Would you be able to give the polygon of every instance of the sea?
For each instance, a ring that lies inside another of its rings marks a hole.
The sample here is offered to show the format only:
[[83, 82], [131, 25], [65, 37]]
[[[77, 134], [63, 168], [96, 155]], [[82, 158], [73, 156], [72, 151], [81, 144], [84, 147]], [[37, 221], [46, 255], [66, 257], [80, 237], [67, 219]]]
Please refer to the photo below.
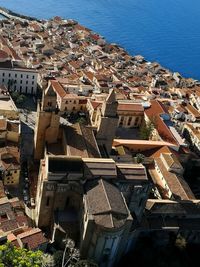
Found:
[[198, 0], [102, 0], [34, 0], [30, 1], [26, 0], [0, 0], [0, 6], [5, 7], [19, 13], [43, 19], [48, 19], [56, 16], [60, 16], [64, 18], [71, 18], [76, 20], [82, 24], [105, 37], [107, 41], [118, 44], [124, 48], [132, 55], [143, 55], [149, 61], [157, 61], [164, 67], [177, 72], [186, 77], [191, 77], [200, 80], [200, 1]]

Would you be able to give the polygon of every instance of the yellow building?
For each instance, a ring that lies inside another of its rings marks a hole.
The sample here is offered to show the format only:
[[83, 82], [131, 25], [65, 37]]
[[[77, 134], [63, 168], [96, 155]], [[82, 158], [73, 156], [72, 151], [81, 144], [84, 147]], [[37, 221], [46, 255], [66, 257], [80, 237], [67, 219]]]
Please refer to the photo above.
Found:
[[[144, 109], [141, 103], [135, 103], [131, 101], [130, 102], [126, 102], [118, 101], [117, 113], [118, 117], [118, 127], [128, 128], [139, 127], [142, 123], [144, 115]], [[87, 110], [88, 110], [91, 123], [93, 126], [97, 126], [96, 124], [97, 120], [97, 116], [99, 113], [101, 109], [103, 102], [104, 101], [98, 101], [88, 100], [87, 105]]]
[[55, 93], [52, 88], [53, 87], [48, 87], [45, 91], [43, 95], [42, 106], [38, 105], [37, 117], [36, 122], [34, 141], [34, 158], [37, 160], [43, 159], [44, 153], [45, 144], [52, 144], [57, 142], [57, 139], [59, 134], [60, 116], [56, 113], [58, 113], [56, 106], [57, 107], [55, 99]]
[[1, 177], [3, 180], [4, 185], [17, 185], [19, 184], [20, 170], [20, 153], [18, 147], [12, 146], [8, 146], [6, 147], [0, 148], [0, 163]]
[[6, 87], [2, 85], [0, 87], [0, 116], [3, 116], [9, 119], [11, 119], [15, 120], [19, 118], [19, 114], [17, 108], [15, 104], [10, 96], [10, 95]]
[[49, 84], [47, 90], [49, 90], [48, 88], [52, 88], [50, 89], [53, 90], [55, 95], [54, 100], [55, 102], [56, 100], [57, 108], [59, 109], [59, 113], [61, 114], [66, 113], [71, 113], [71, 112], [75, 113], [81, 111], [85, 111], [86, 109], [87, 100], [85, 96], [79, 96], [79, 95], [75, 93], [71, 93], [67, 91], [67, 89], [62, 86], [59, 82], [55, 80], [51, 80], [49, 83]]
[[17, 121], [11, 121], [7, 119], [3, 116], [0, 116], [0, 142], [2, 147], [5, 143], [9, 141], [14, 143], [18, 144], [20, 140], [20, 121], [16, 120]]

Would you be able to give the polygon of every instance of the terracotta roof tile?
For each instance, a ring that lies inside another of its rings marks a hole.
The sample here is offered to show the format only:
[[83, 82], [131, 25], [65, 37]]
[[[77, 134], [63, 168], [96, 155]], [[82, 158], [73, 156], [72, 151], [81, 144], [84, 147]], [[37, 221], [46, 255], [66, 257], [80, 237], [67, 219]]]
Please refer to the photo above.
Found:
[[173, 194], [174, 197], [179, 199], [186, 200], [191, 199], [195, 199], [195, 198], [191, 190], [188, 185], [184, 180], [183, 178], [176, 175], [168, 171], [167, 170], [161, 158], [156, 158], [155, 161], [159, 167], [160, 171], [161, 169], [162, 174], [168, 185]]
[[64, 89], [58, 81], [52, 80], [50, 81], [53, 88], [58, 95], [62, 98], [66, 95], [66, 93]]
[[102, 104], [102, 102], [90, 101], [91, 104], [95, 111], [95, 108], [96, 110], [98, 106], [99, 108]]
[[144, 111], [147, 116], [150, 120], [154, 119], [155, 120], [156, 128], [160, 136], [163, 140], [171, 143], [177, 145], [177, 142], [172, 133], [163, 120], [160, 116], [162, 114], [168, 114], [168, 113], [165, 108], [160, 102], [156, 100], [152, 100], [151, 103], [151, 107], [146, 109]]
[[141, 105], [143, 104], [130, 103], [132, 104], [120, 103], [119, 102], [117, 110], [120, 111], [128, 111], [139, 112], [143, 112], [144, 110], [143, 106]]
[[42, 231], [38, 228], [35, 228], [18, 235], [17, 238], [19, 238], [24, 245], [26, 244], [30, 250], [36, 249], [37, 248], [41, 245], [47, 242], [47, 240], [43, 235]]
[[3, 118], [4, 119], [0, 119], [0, 130], [6, 130], [7, 126], [7, 120]]

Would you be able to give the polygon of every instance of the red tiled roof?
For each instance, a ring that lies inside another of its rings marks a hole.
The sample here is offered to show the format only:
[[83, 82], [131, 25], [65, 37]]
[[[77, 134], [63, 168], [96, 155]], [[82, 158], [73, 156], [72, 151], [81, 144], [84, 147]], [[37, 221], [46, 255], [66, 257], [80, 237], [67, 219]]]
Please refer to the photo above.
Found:
[[13, 244], [14, 246], [19, 247], [20, 247], [18, 241], [17, 242], [17, 237], [12, 233], [11, 233], [7, 235], [7, 240]]
[[1, 222], [1, 228], [3, 232], [7, 232], [12, 231], [18, 228], [18, 225], [15, 219], [11, 220], [8, 220]]
[[90, 101], [91, 104], [94, 109], [94, 110], [101, 105], [102, 105], [102, 102]]
[[137, 104], [133, 103], [129, 104], [125, 103], [119, 103], [118, 106], [117, 110], [120, 111], [128, 111], [143, 112], [144, 110], [144, 109], [142, 105], [143, 104]]
[[19, 227], [28, 226], [28, 220], [26, 216], [24, 215], [20, 216], [16, 216], [16, 220], [19, 226]]
[[196, 118], [199, 118], [200, 116], [200, 114], [196, 108], [195, 108], [189, 104], [188, 103], [185, 107], [186, 110], [190, 113]]
[[23, 244], [27, 244], [28, 248], [32, 250], [38, 248], [38, 246], [39, 246], [47, 242], [47, 240], [43, 235], [42, 231], [38, 228], [35, 228], [20, 234], [17, 236], [21, 241]]
[[91, 34], [90, 37], [91, 38], [97, 41], [98, 40], [100, 39], [100, 36], [96, 34]]
[[75, 69], [79, 69], [80, 68], [80, 64], [77, 63], [79, 62], [74, 61], [70, 61], [72, 62], [67, 63]]
[[53, 88], [60, 97], [63, 98], [66, 94], [65, 90], [64, 89], [58, 81], [52, 80], [50, 81]]
[[93, 73], [88, 71], [86, 72], [87, 71], [83, 71], [84, 75], [91, 81], [93, 81], [93, 77], [94, 77]]
[[6, 119], [0, 119], [0, 130], [6, 130], [7, 126], [7, 122]]
[[0, 59], [7, 59], [9, 56], [5, 51], [1, 50], [0, 51]]
[[156, 128], [160, 136], [163, 140], [174, 144], [177, 145], [177, 142], [173, 135], [163, 120], [160, 116], [162, 114], [168, 114], [168, 113], [164, 107], [160, 102], [156, 100], [152, 100], [151, 103], [151, 107], [150, 107], [147, 109], [145, 109], [145, 113], [150, 120], [154, 119], [155, 120]]

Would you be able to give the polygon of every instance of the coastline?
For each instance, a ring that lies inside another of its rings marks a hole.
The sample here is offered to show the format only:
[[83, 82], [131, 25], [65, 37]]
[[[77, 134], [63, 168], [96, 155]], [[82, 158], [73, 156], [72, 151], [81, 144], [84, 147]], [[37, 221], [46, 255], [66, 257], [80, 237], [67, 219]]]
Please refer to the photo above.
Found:
[[2, 14], [5, 18], [7, 13], [7, 17], [9, 20], [10, 16], [11, 16], [16, 18], [17, 20], [17, 18], [25, 20], [34, 21], [42, 22], [41, 21], [41, 20], [37, 18], [29, 16], [28, 16], [21, 14], [15, 12], [4, 7], [1, 7], [0, 5], [0, 14]]
[[[133, 54], [129, 52], [128, 51], [126, 48], [119, 44], [114, 42], [108, 42], [105, 38], [104, 36], [103, 36], [98, 32], [93, 31], [93, 29], [88, 29], [92, 32], [97, 35], [103, 37], [101, 38], [105, 39], [106, 43], [110, 44], [114, 44], [123, 49], [128, 54], [132, 57], [138, 57], [138, 56], [143, 58], [143, 60], [150, 64], [154, 64], [155, 63], [159, 65], [160, 65], [160, 67], [164, 69], [168, 72], [172, 74], [175, 73], [175, 74], [177, 73], [179, 77], [190, 80], [192, 80], [195, 82], [199, 83], [200, 79], [198, 79], [191, 77], [186, 77], [181, 74], [178, 72], [162, 65], [159, 61], [151, 61], [149, 60], [141, 54]], [[0, 6], [0, 15], [4, 16], [6, 20], [7, 19], [19, 19], [22, 21], [35, 21], [41, 23], [43, 22], [41, 21], [47, 21], [52, 19], [53, 18], [47, 19], [39, 19], [35, 17], [29, 16], [15, 12], [7, 8]], [[67, 18], [63, 18], [66, 20], [71, 20], [76, 22], [75, 20]]]

